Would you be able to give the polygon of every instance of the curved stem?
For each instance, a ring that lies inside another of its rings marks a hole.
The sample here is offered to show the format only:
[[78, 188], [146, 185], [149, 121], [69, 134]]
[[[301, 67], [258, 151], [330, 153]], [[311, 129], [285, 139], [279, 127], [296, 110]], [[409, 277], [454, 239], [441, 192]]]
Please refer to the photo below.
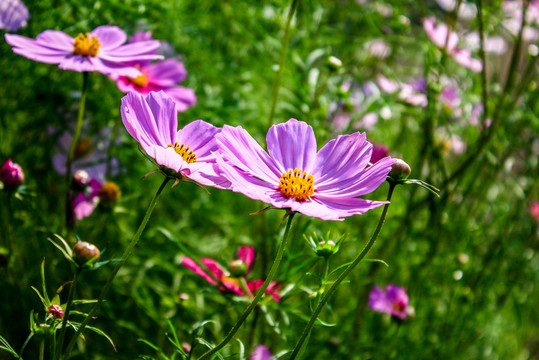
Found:
[[54, 355], [54, 359], [59, 359], [61, 354], [62, 349], [64, 344], [65, 336], [67, 325], [68, 320], [72, 305], [77, 284], [81, 270], [80, 268], [76, 268], [73, 280], [71, 284], [66, 305], [66, 307], [62, 321], [62, 324], [59, 335], [58, 344], [56, 348], [56, 351]]
[[284, 253], [284, 250], [289, 239], [291, 223], [295, 213], [289, 213], [288, 220], [284, 235], [269, 273], [264, 283], [257, 293], [255, 297], [244, 311], [236, 323], [226, 336], [217, 346], [203, 354], [200, 358], [200, 360], [207, 359], [224, 347], [234, 336], [265, 293], [267, 288], [273, 279], [276, 273]]
[[[378, 224], [370, 240], [360, 253], [354, 260], [341, 274], [324, 295], [312, 315], [307, 325], [304, 329], [297, 343], [289, 360], [295, 359], [298, 355], [303, 344], [309, 335], [312, 328], [324, 306], [335, 292], [340, 284], [361, 261], [366, 255], [374, 244], [383, 225], [388, 211], [389, 203], [385, 204]], [[394, 189], [396, 185], [390, 183], [387, 199], [388, 202], [390, 200]]]
[[84, 115], [88, 81], [89, 72], [83, 72], [83, 78], [81, 94], [79, 105], [79, 109], [78, 114], [77, 121], [71, 144], [68, 152], [67, 157], [65, 180], [66, 187], [65, 210], [65, 224], [67, 230], [70, 225], [70, 220], [72, 217], [71, 201], [70, 196], [71, 180], [71, 176], [72, 164], [76, 147], [79, 140], [82, 128], [83, 119]]
[[96, 313], [108, 292], [116, 275], [131, 254], [139, 239], [156, 205], [158, 199], [163, 189], [170, 179], [167, 176], [151, 201], [144, 217], [138, 229], [133, 238], [125, 250], [120, 260], [116, 265], [102, 290], [96, 303], [79, 327], [69, 343], [62, 359], [69, 359], [72, 350], [78, 337]]
[[290, 8], [288, 14], [286, 26], [284, 32], [283, 40], [279, 60], [279, 67], [272, 86], [272, 99], [269, 118], [268, 121], [268, 127], [273, 124], [273, 120], [275, 113], [276, 105], [279, 94], [279, 90], [281, 82], [282, 74], [288, 48], [290, 36], [290, 27], [291, 21], [293, 17], [297, 6], [298, 0], [293, 0]]

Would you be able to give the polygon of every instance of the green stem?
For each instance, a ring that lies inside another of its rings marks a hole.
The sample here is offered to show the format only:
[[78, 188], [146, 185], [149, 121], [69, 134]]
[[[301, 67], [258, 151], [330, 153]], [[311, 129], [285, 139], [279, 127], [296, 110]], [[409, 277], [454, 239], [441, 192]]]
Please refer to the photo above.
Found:
[[249, 315], [259, 302], [262, 297], [265, 293], [267, 288], [273, 279], [276, 273], [284, 253], [284, 250], [289, 239], [291, 223], [295, 213], [290, 213], [288, 216], [288, 220], [283, 238], [277, 252], [277, 254], [272, 265], [269, 273], [264, 283], [257, 293], [255, 297], [244, 311], [236, 323], [223, 340], [216, 346], [202, 355], [199, 360], [207, 359], [224, 347], [235, 335]]
[[272, 90], [272, 99], [269, 118], [268, 121], [268, 127], [270, 127], [273, 123], [279, 91], [284, 66], [289, 43], [290, 35], [290, 25], [295, 12], [297, 6], [298, 0], [292, 0], [292, 3], [288, 13], [287, 21], [286, 26], [284, 32], [283, 40], [279, 60], [279, 67], [273, 83]]
[[43, 336], [40, 342], [39, 356], [39, 360], [44, 360], [45, 341], [45, 340]]
[[78, 337], [96, 313], [104, 299], [110, 289], [112, 282], [120, 269], [130, 256], [147, 224], [148, 221], [157, 203], [159, 197], [162, 191], [171, 178], [166, 177], [151, 201], [144, 217], [138, 229], [133, 238], [125, 250], [120, 260], [116, 265], [102, 290], [96, 303], [79, 327], [69, 343], [62, 359], [68, 360]]
[[[298, 355], [305, 341], [309, 335], [314, 324], [323, 308], [330, 298], [335, 292], [340, 284], [361, 261], [369, 251], [375, 242], [384, 223], [388, 211], [389, 203], [385, 204], [378, 224], [370, 240], [360, 253], [354, 260], [341, 274], [324, 295], [312, 315], [307, 325], [304, 329], [297, 343], [289, 360], [295, 359]], [[395, 185], [390, 183], [387, 199], [387, 201], [390, 201]]]
[[65, 224], [67, 230], [70, 226], [70, 220], [72, 217], [72, 213], [70, 196], [72, 164], [76, 147], [79, 140], [82, 128], [83, 119], [84, 115], [88, 81], [89, 72], [83, 72], [83, 79], [82, 86], [81, 95], [79, 103], [79, 108], [76, 126], [73, 136], [71, 144], [67, 156], [66, 170], [65, 179], [66, 189], [65, 208]]
[[60, 359], [61, 353], [64, 343], [67, 324], [72, 305], [77, 284], [81, 270], [80, 268], [76, 268], [73, 280], [71, 284], [66, 305], [66, 307], [62, 321], [62, 325], [60, 329], [59, 337], [58, 342], [56, 349], [56, 353], [54, 355], [54, 359]]

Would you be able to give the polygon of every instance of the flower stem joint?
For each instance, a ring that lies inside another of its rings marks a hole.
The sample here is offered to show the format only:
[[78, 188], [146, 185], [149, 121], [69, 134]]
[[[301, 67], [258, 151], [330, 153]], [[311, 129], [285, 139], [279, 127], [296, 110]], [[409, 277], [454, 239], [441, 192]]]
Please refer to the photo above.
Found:
[[101, 254], [100, 250], [94, 245], [84, 241], [80, 241], [82, 242], [77, 242], [73, 248], [73, 258], [78, 265], [85, 266], [91, 266], [94, 262], [98, 260]]

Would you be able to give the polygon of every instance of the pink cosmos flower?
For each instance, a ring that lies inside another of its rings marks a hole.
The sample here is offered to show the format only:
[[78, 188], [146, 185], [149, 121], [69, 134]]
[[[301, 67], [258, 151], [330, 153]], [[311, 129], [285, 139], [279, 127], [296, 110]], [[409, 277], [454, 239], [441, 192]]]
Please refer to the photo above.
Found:
[[[84, 191], [77, 192], [72, 204], [74, 219], [71, 223], [74, 223], [74, 220], [79, 221], [86, 217], [90, 216], [93, 212], [98, 203], [99, 199], [100, 192], [103, 184], [94, 178], [91, 178], [88, 185]], [[74, 195], [72, 191], [71, 196]]]
[[[231, 276], [230, 272], [225, 269], [213, 259], [209, 258], [202, 258], [201, 261], [207, 268], [207, 270], [202, 268], [190, 257], [184, 257], [182, 261], [182, 265], [190, 269], [210, 283], [214, 285], [220, 285], [221, 291], [229, 291], [242, 296], [246, 296], [240, 286], [240, 278], [248, 275], [253, 266], [253, 262], [256, 255], [253, 247], [243, 246], [238, 249], [235, 260], [230, 261], [230, 268], [231, 272], [236, 272], [235, 277]], [[275, 301], [281, 301], [278, 290], [282, 287], [272, 280], [266, 290], [266, 294], [271, 295]], [[250, 292], [253, 293], [263, 285], [264, 280], [246, 281]], [[213, 275], [213, 277], [206, 272], [208, 269]], [[243, 271], [238, 272], [241, 267]], [[219, 283], [214, 279], [218, 279]]]
[[258, 345], [254, 350], [249, 360], [270, 360], [273, 356], [266, 345]]
[[404, 288], [391, 284], [387, 286], [386, 291], [382, 290], [379, 286], [375, 286], [371, 291], [369, 297], [368, 306], [374, 311], [386, 313], [397, 318], [404, 319], [408, 316], [410, 311], [409, 304], [409, 299]]
[[153, 52], [159, 47], [159, 41], [147, 41], [124, 45], [126, 41], [126, 35], [119, 27], [106, 25], [97, 27], [89, 33], [85, 34], [80, 33], [75, 39], [63, 32], [55, 30], [47, 30], [39, 34], [35, 40], [18, 35], [10, 34], [5, 34], [6, 42], [13, 46], [13, 51], [32, 60], [45, 63], [58, 64], [61, 69], [83, 72], [96, 71], [106, 74], [116, 74], [122, 76], [136, 77], [142, 74], [140, 70], [128, 64], [128, 62], [160, 59], [163, 57]]
[[29, 13], [28, 10], [23, 2], [19, 0], [2, 0], [0, 3], [0, 29], [5, 29], [9, 31], [16, 31], [21, 28], [26, 26], [27, 21], [29, 17]]
[[151, 92], [146, 96], [134, 92], [130, 92], [122, 98], [121, 111], [122, 120], [127, 130], [132, 137], [139, 142], [143, 150], [159, 165], [161, 170], [172, 176], [194, 180], [199, 184], [221, 188], [228, 188], [227, 180], [219, 175], [215, 158], [212, 153], [217, 151], [215, 136], [222, 130], [202, 120], [193, 121], [180, 130], [177, 130], [178, 126], [176, 104], [173, 99], [162, 91], [159, 92]]
[[[136, 77], [119, 76], [116, 74], [111, 75], [111, 79], [115, 81], [119, 90], [125, 93], [133, 91], [146, 96], [151, 91], [158, 91], [162, 90], [174, 100], [176, 104], [176, 111], [183, 112], [196, 103], [197, 99], [193, 90], [189, 88], [176, 85], [186, 79], [187, 73], [183, 63], [173, 59], [168, 59], [160, 62], [152, 63], [145, 61], [136, 61], [130, 64], [138, 68], [143, 73]], [[147, 41], [152, 39], [151, 32], [138, 32], [130, 39], [129, 43], [134, 44]]]
[[306, 123], [291, 119], [285, 123], [272, 126], [266, 137], [268, 153], [241, 127], [224, 126], [223, 131], [216, 136], [219, 149], [217, 161], [223, 174], [231, 183], [231, 189], [236, 192], [240, 192], [253, 199], [269, 203], [275, 208], [283, 208], [325, 220], [341, 220], [345, 217], [363, 213], [386, 203], [382, 201], [373, 201], [357, 198], [375, 190], [384, 182], [395, 160], [388, 157], [367, 168], [372, 152], [372, 145], [366, 139], [365, 133], [356, 133], [349, 135], [342, 135], [332, 140], [318, 151], [313, 129]]
[[423, 20], [424, 29], [431, 40], [438, 47], [442, 49], [446, 49], [450, 57], [451, 57], [459, 64], [475, 72], [480, 72], [482, 69], [482, 63], [479, 59], [472, 58], [470, 50], [457, 48], [458, 36], [455, 32], [450, 32], [446, 24], [441, 23], [437, 25], [434, 16]]

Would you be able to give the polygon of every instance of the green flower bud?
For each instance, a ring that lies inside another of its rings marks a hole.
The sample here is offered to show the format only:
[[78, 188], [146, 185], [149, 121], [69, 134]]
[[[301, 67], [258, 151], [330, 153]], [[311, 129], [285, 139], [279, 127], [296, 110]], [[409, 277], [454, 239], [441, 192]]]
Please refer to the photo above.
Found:
[[100, 256], [100, 250], [94, 245], [87, 242], [83, 241], [77, 243], [73, 248], [73, 259], [80, 265], [89, 265], [98, 260]]
[[321, 256], [327, 258], [334, 254], [336, 251], [336, 246], [335, 242], [331, 240], [326, 240], [328, 241], [323, 241], [319, 242], [317, 247], [315, 249], [315, 253], [319, 256]]
[[231, 276], [236, 278], [244, 276], [247, 272], [247, 267], [245, 263], [241, 260], [237, 259], [230, 261], [229, 266], [228, 268], [231, 274]]
[[408, 178], [411, 172], [411, 168], [410, 167], [407, 163], [400, 159], [396, 159], [398, 160], [393, 164], [391, 171], [389, 172], [389, 176], [394, 180], [401, 180]]

